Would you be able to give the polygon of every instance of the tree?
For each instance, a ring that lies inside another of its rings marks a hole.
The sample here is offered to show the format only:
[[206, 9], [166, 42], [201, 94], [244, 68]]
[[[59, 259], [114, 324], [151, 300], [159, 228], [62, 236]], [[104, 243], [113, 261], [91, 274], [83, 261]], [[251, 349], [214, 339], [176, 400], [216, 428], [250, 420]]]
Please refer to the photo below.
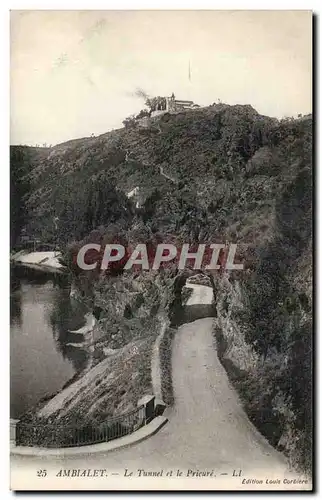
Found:
[[11, 200], [10, 207], [10, 234], [11, 246], [14, 246], [20, 238], [22, 228], [27, 221], [27, 216], [25, 204], [25, 197], [28, 193], [30, 188], [27, 174], [30, 172], [31, 166], [30, 150], [26, 147], [20, 146], [15, 146], [10, 148], [10, 196]]
[[135, 118], [138, 119], [144, 118], [145, 117], [149, 117], [150, 115], [149, 111], [145, 109], [142, 109]]
[[148, 98], [146, 99], [145, 104], [148, 108], [149, 107], [151, 111], [166, 109], [166, 98], [161, 96], [156, 96], [158, 97]]
[[131, 115], [128, 117], [124, 119], [122, 123], [123, 123], [124, 127], [128, 129], [131, 128], [135, 128], [137, 124], [135, 115]]

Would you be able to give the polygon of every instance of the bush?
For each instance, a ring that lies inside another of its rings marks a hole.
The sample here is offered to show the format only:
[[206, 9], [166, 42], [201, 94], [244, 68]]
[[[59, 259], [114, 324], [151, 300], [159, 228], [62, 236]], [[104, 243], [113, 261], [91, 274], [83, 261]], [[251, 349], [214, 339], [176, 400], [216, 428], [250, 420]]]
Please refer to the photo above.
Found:
[[132, 115], [128, 117], [122, 122], [125, 128], [128, 129], [133, 129], [137, 127], [137, 124], [135, 115]]

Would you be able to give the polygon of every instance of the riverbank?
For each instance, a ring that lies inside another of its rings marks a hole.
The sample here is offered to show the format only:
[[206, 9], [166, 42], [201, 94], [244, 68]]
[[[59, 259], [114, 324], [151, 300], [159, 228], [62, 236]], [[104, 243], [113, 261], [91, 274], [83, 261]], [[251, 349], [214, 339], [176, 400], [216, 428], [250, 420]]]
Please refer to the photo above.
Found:
[[[159, 324], [151, 331], [156, 332], [147, 338], [136, 339], [123, 347], [118, 349], [111, 349], [107, 347], [107, 343], [101, 339], [97, 345], [93, 344], [93, 352], [89, 363], [86, 368], [75, 376], [59, 391], [51, 397], [43, 398], [34, 408], [33, 412], [26, 415], [22, 420], [27, 424], [39, 425], [39, 429], [46, 429], [47, 424], [57, 424], [61, 427], [72, 425], [90, 426], [106, 422], [112, 417], [119, 417], [134, 411], [142, 395], [152, 393], [151, 374], [151, 362], [152, 352], [155, 336], [159, 331]], [[45, 446], [47, 436], [45, 432], [42, 437], [37, 441], [39, 446]], [[35, 440], [31, 434], [26, 442], [30, 446], [35, 446]], [[105, 357], [102, 361], [95, 359], [99, 343], [100, 354]]]
[[[158, 280], [140, 276], [135, 281], [116, 278], [108, 281], [104, 280], [96, 291], [96, 301], [98, 305], [110, 308], [96, 319], [91, 313], [86, 314], [86, 324], [78, 329], [70, 329], [69, 333], [79, 336], [76, 343], [67, 341], [64, 345], [69, 348], [85, 348], [89, 355], [89, 362], [83, 370], [52, 397], [44, 398], [34, 409], [33, 415], [28, 415], [27, 421], [36, 425], [48, 422], [66, 425], [81, 421], [85, 424], [100, 423], [111, 417], [123, 414], [136, 408], [138, 399], [146, 394], [153, 394], [162, 400], [166, 389], [169, 385], [169, 397], [165, 398], [167, 403], [171, 402], [171, 340], [176, 330], [171, 328], [172, 334], [162, 341], [160, 347], [156, 350], [156, 339], [165, 332], [169, 333], [166, 311], [151, 317], [151, 311], [155, 310], [155, 302], [164, 290], [158, 287]], [[185, 291], [189, 290], [191, 297], [187, 298], [188, 303], [195, 307], [212, 303], [212, 288], [195, 284], [187, 284]], [[28, 262], [45, 262], [40, 258], [49, 256], [29, 257]], [[106, 303], [106, 295], [114, 296], [113, 309], [111, 302]], [[155, 372], [158, 372], [158, 384], [155, 383]]]
[[[134, 283], [137, 288], [129, 295], [119, 288], [125, 283], [123, 279], [103, 281], [104, 288], [95, 296], [98, 301], [113, 293], [108, 287], [112, 287], [117, 295], [117, 301], [107, 301], [109, 309], [105, 312], [103, 303], [95, 318], [88, 306], [85, 316], [85, 324], [78, 314], [74, 321], [74, 311], [79, 313], [83, 309], [81, 301], [71, 300], [70, 287], [67, 275], [60, 275], [64, 282], [63, 289], [58, 281], [53, 284], [55, 273], [45, 272], [49, 268], [60, 269], [59, 256], [53, 252], [20, 252], [12, 255], [12, 301], [16, 307], [12, 307], [11, 337], [16, 361], [12, 368], [12, 380], [16, 381], [13, 395], [18, 395], [12, 417], [21, 418], [24, 422], [43, 423], [49, 419], [62, 424], [80, 419], [88, 422], [103, 421], [110, 416], [122, 414], [136, 407], [139, 397], [152, 392], [151, 375], [151, 359], [154, 340], [160, 330], [160, 320], [150, 314], [154, 305], [153, 296], [142, 301], [141, 297], [146, 291], [146, 280], [140, 279]], [[25, 363], [19, 358], [28, 359], [28, 352], [39, 352], [37, 370], [32, 362]], [[125, 317], [130, 307], [134, 317]], [[128, 305], [129, 296], [133, 297], [135, 304]], [[27, 400], [27, 405], [20, 404], [18, 399]], [[27, 323], [28, 317], [32, 326], [29, 331]], [[65, 379], [63, 367], [69, 370]], [[80, 361], [86, 356], [86, 366]], [[155, 282], [151, 280], [151, 285], [155, 291]], [[75, 285], [73, 297], [78, 295]], [[56, 375], [55, 365], [60, 367]], [[33, 390], [26, 388], [30, 383]], [[130, 287], [134, 280], [129, 280]]]
[[138, 400], [141, 396], [152, 392], [151, 369], [152, 352], [155, 338], [160, 328], [155, 324], [155, 332], [146, 338], [138, 338], [118, 349], [112, 349], [108, 347], [109, 339], [101, 339], [93, 344], [93, 350], [92, 354], [95, 358], [77, 379], [44, 404], [37, 414], [37, 418], [51, 418], [58, 419], [61, 423], [80, 418], [89, 422], [103, 422], [106, 418], [127, 412], [135, 408]]
[[61, 252], [50, 251], [34, 252], [30, 252], [26, 250], [22, 250], [13, 254], [10, 258], [10, 261], [15, 264], [27, 266], [34, 269], [39, 270], [49, 271], [59, 273], [63, 273], [63, 267], [59, 260], [61, 256]]

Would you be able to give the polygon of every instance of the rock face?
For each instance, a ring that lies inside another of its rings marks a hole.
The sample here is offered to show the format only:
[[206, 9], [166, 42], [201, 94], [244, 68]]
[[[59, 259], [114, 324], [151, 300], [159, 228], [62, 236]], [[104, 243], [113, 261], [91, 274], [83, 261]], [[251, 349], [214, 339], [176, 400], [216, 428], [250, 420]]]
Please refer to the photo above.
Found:
[[77, 286], [74, 280], [72, 280], [70, 292], [70, 298], [77, 300], [79, 300], [81, 298], [81, 294], [78, 287]]
[[[257, 290], [259, 276], [241, 282], [224, 280], [215, 283], [218, 288], [217, 315], [214, 331], [219, 357], [228, 374], [231, 381], [239, 393], [247, 413], [252, 421], [273, 446], [282, 451], [287, 455], [292, 466], [301, 468], [310, 473], [312, 456], [311, 442], [312, 410], [312, 356], [311, 343], [312, 339], [311, 288], [310, 253], [305, 250], [294, 270], [280, 277], [284, 289], [276, 298], [275, 294], [267, 306], [273, 309], [273, 336], [269, 325], [263, 325], [263, 321], [272, 321], [266, 317], [263, 307], [258, 316], [254, 293], [267, 295], [267, 289]], [[257, 329], [254, 321], [259, 323]]]

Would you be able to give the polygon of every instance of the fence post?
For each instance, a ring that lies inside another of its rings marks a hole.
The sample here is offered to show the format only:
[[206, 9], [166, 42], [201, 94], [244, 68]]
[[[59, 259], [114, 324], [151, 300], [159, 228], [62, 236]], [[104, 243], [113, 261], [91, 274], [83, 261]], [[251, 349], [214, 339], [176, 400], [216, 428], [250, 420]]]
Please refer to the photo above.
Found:
[[16, 426], [19, 421], [18, 419], [14, 419], [10, 418], [10, 444], [12, 445], [16, 445]]
[[144, 418], [143, 416], [145, 425], [146, 424], [148, 423], [154, 418], [155, 414], [155, 396], [153, 395], [146, 395], [142, 397], [141, 397], [139, 401], [138, 402], [138, 406], [143, 406], [144, 414], [143, 412]]

